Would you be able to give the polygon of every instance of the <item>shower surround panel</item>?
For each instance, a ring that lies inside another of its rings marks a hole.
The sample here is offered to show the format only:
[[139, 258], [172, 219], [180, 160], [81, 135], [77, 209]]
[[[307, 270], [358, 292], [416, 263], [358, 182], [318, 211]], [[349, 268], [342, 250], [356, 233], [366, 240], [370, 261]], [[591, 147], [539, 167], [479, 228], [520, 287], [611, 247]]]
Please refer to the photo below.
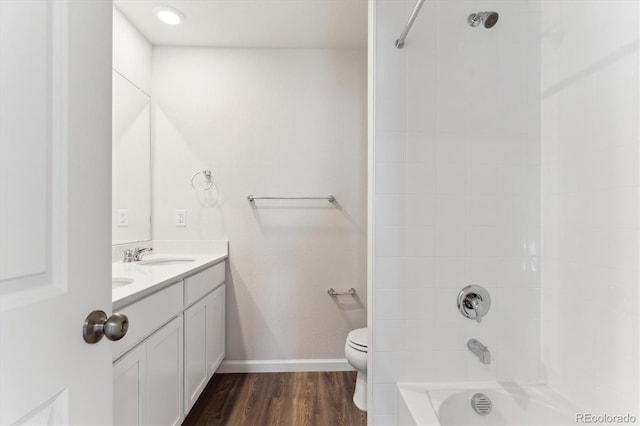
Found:
[[[373, 423], [394, 424], [396, 420], [396, 383], [402, 381], [419, 382], [512, 380], [534, 382], [542, 379], [540, 336], [540, 42], [540, 2], [524, 1], [491, 1], [482, 7], [500, 13], [500, 21], [491, 29], [469, 27], [466, 17], [479, 6], [470, 1], [426, 1], [401, 51], [393, 46], [415, 2], [376, 1], [375, 22], [375, 51], [374, 206], [374, 241], [373, 372], [369, 374], [373, 384]], [[493, 300], [491, 310], [480, 324], [463, 317], [456, 308], [456, 295], [469, 283], [487, 287]], [[484, 365], [465, 348], [468, 339], [477, 338], [491, 350], [492, 364]]]

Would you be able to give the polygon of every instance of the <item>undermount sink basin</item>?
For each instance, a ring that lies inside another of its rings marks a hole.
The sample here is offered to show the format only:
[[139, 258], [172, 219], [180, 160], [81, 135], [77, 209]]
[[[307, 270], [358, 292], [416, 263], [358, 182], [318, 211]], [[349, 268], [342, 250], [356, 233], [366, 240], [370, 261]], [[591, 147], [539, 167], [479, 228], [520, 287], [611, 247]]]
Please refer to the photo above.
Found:
[[171, 257], [166, 257], [162, 258], [156, 258], [152, 259], [144, 260], [137, 262], [137, 265], [144, 266], [155, 266], [176, 265], [183, 264], [195, 261], [196, 259], [191, 258]]
[[120, 287], [128, 285], [133, 283], [134, 281], [133, 279], [125, 277], [112, 277], [112, 287]]

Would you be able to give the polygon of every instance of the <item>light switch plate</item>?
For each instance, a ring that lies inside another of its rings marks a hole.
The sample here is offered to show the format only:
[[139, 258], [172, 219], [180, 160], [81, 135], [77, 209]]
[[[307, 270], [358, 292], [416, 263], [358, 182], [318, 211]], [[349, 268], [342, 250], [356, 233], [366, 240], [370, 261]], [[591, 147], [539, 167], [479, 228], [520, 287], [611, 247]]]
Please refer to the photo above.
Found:
[[175, 213], [175, 226], [178, 227], [186, 227], [186, 214], [187, 214], [186, 210], [181, 209], [177, 209]]
[[128, 209], [120, 209], [118, 210], [117, 223], [118, 227], [128, 227], [129, 224], [128, 219]]

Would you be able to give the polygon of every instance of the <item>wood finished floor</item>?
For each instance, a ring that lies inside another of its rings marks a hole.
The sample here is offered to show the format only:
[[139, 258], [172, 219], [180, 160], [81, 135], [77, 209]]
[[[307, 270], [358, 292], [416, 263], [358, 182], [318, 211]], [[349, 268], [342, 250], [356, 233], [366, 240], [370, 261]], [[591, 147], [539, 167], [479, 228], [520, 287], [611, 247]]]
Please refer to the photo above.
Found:
[[288, 425], [295, 426], [315, 426], [366, 425], [366, 412], [358, 410], [353, 403], [352, 398], [355, 386], [356, 372], [343, 372], [252, 373], [244, 374], [216, 374], [202, 394], [183, 423], [185, 425], [282, 426]]

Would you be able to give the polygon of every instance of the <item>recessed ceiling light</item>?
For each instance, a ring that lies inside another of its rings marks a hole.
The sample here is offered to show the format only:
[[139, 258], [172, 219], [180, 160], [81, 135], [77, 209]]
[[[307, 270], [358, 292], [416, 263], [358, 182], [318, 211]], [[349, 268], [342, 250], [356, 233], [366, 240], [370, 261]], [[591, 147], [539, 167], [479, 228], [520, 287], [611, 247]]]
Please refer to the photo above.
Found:
[[181, 23], [185, 18], [184, 14], [177, 10], [171, 7], [165, 6], [158, 6], [153, 9], [153, 12], [159, 20], [167, 24], [172, 25], [176, 25]]

